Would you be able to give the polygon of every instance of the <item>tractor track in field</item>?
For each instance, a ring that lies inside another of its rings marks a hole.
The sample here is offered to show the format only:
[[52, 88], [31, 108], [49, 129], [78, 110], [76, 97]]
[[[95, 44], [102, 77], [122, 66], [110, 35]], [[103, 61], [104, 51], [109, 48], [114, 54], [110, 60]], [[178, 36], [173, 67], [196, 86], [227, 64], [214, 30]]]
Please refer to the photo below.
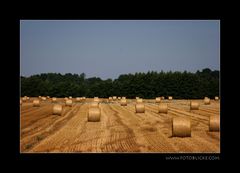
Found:
[[69, 152], [73, 151], [80, 152], [85, 152], [89, 151], [89, 152], [95, 149], [92, 145], [95, 145], [96, 139], [98, 139], [101, 132], [102, 131], [99, 131], [101, 124], [102, 123], [87, 122], [87, 115], [88, 105], [84, 104], [75, 114], [75, 116], [66, 123], [65, 126], [55, 133], [44, 140], [32, 149], [33, 152]]
[[[57, 131], [65, 125], [68, 120], [72, 118], [75, 114], [74, 111], [79, 108], [73, 106], [73, 108], [69, 108], [69, 107], [64, 108], [63, 114], [60, 116], [56, 115], [52, 115], [51, 112], [52, 109], [50, 109], [50, 113], [48, 113], [45, 117], [34, 121], [34, 123], [33, 123], [26, 128], [21, 127], [21, 145], [20, 147], [22, 152], [28, 151], [38, 143], [44, 139]], [[46, 106], [45, 109], [47, 109]]]
[[[129, 116], [132, 120], [133, 121], [129, 120], [128, 122], [133, 122], [134, 124], [129, 123], [129, 127], [135, 127], [135, 136], [138, 136], [138, 138], [142, 138], [142, 140], [139, 145], [140, 145], [144, 152], [145, 151], [159, 152], [168, 151], [174, 151], [177, 149], [167, 140], [168, 138], [168, 132], [167, 135], [163, 132], [164, 130], [162, 129], [166, 128], [164, 124], [165, 120], [163, 120], [159, 117], [155, 116], [148, 112], [146, 112], [142, 114], [136, 113], [132, 110], [132, 115], [131, 117]], [[120, 105], [118, 110], [123, 109], [128, 110], [128, 107], [120, 107]], [[133, 107], [131, 110], [135, 108], [131, 104], [130, 107]], [[139, 116], [143, 117], [139, 120], [138, 118]]]
[[43, 110], [41, 109], [49, 105], [46, 104], [42, 105], [41, 104], [41, 108], [39, 107], [33, 107], [32, 103], [31, 105], [22, 106], [20, 110], [21, 110], [21, 114], [26, 114], [30, 113], [31, 115], [35, 113], [33, 112], [36, 111], [37, 112]]
[[[166, 116], [177, 117], [187, 117], [192, 118], [190, 119], [196, 122], [202, 123], [206, 125], [208, 125], [208, 115], [207, 117], [192, 113], [193, 112], [184, 111], [186, 110], [180, 110], [179, 108], [171, 107], [173, 106], [168, 106], [168, 114], [166, 114]], [[147, 107], [156, 111], [158, 111], [158, 108], [153, 105], [147, 105]], [[161, 114], [159, 115], [164, 115], [162, 114]]]

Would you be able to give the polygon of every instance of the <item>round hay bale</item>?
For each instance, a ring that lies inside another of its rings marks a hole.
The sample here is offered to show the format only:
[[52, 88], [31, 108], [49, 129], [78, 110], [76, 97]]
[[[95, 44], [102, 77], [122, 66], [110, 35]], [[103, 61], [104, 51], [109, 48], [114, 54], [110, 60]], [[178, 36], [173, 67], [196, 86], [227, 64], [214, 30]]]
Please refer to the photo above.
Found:
[[72, 96], [69, 96], [69, 99], [72, 99]]
[[33, 100], [33, 107], [40, 107], [40, 101], [38, 100]]
[[89, 107], [88, 116], [88, 121], [91, 122], [96, 122], [100, 121], [100, 119], [101, 113], [100, 108], [95, 107], [91, 107], [90, 109]]
[[117, 97], [115, 96], [113, 96], [113, 100], [116, 101]]
[[219, 131], [220, 129], [220, 116], [216, 115], [213, 115], [209, 117], [209, 131]]
[[121, 100], [121, 97], [118, 97], [118, 100]]
[[161, 113], [166, 113], [167, 115], [168, 111], [168, 105], [163, 103], [159, 104], [159, 107], [158, 112]]
[[126, 99], [126, 97], [122, 97], [122, 99]]
[[190, 104], [190, 110], [198, 110], [199, 108], [199, 103], [191, 101]]
[[78, 102], [80, 102], [82, 99], [83, 98], [77, 97], [76, 100]]
[[210, 98], [205, 98], [204, 100], [204, 104], [207, 105], [211, 104], [210, 103]]
[[53, 97], [52, 100], [53, 103], [57, 102], [57, 98], [55, 97]]
[[145, 105], [142, 103], [137, 103], [135, 106], [136, 113], [145, 113]]
[[92, 102], [90, 105], [90, 107], [97, 107], [98, 109], [99, 106], [99, 102]]
[[82, 97], [82, 98], [83, 103], [86, 99], [86, 97]]
[[215, 96], [215, 101], [218, 101], [219, 99], [219, 97]]
[[47, 96], [47, 99], [50, 99], [50, 96]]
[[62, 113], [63, 108], [62, 105], [58, 104], [55, 104], [53, 107], [53, 115], [61, 115]]
[[63, 99], [66, 101], [69, 99], [66, 97]]
[[99, 98], [98, 97], [94, 97], [93, 101], [96, 102], [100, 102]]
[[139, 103], [143, 103], [143, 99], [137, 99], [136, 102]]
[[169, 95], [168, 100], [172, 100], [173, 98], [174, 97], [170, 96]]
[[122, 106], [127, 106], [127, 100], [125, 99], [121, 99], [120, 103], [121, 105]]
[[46, 97], [41, 97], [42, 101], [46, 101]]
[[26, 102], [27, 98], [25, 97], [23, 97], [22, 100], [24, 102]]
[[172, 136], [175, 137], [191, 137], [191, 124], [190, 119], [186, 118], [178, 117], [174, 118], [173, 117], [172, 124]]
[[156, 103], [160, 103], [161, 102], [161, 98], [160, 97], [156, 97], [155, 101]]
[[160, 98], [163, 100], [166, 98], [163, 96]]
[[113, 100], [113, 98], [111, 97], [109, 97], [108, 102], [112, 102]]
[[136, 97], [136, 100], [140, 98], [138, 97]]
[[65, 105], [68, 106], [72, 107], [72, 102], [73, 104], [72, 100], [69, 99], [65, 101]]

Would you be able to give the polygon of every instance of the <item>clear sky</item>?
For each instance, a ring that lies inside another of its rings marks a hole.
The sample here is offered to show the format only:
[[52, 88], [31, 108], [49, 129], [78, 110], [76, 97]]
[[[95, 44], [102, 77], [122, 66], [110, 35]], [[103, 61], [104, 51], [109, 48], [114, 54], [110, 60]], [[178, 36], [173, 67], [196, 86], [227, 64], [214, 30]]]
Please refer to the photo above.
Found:
[[209, 68], [213, 70], [220, 70], [220, 20], [117, 20], [20, 20], [20, 69], [21, 75], [28, 76], [36, 74], [52, 72], [55, 73], [73, 73], [80, 74], [84, 72], [87, 78], [95, 76], [105, 79], [110, 78], [115, 79], [121, 74], [152, 71], [188, 71], [195, 72], [204, 68]]

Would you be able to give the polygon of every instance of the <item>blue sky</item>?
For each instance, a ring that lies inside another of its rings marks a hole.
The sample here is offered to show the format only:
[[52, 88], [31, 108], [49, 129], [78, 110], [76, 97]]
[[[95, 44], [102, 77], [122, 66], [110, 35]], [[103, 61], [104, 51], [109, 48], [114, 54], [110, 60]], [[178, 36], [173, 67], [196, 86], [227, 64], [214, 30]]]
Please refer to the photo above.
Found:
[[87, 78], [95, 76], [105, 79], [110, 78], [115, 79], [121, 74], [152, 71], [188, 71], [195, 72], [204, 68], [209, 68], [213, 70], [220, 70], [220, 20], [117, 20], [20, 20], [20, 73], [24, 76], [28, 76], [36, 74], [53, 72], [54, 73], [74, 73], [79, 74], [84, 72]]

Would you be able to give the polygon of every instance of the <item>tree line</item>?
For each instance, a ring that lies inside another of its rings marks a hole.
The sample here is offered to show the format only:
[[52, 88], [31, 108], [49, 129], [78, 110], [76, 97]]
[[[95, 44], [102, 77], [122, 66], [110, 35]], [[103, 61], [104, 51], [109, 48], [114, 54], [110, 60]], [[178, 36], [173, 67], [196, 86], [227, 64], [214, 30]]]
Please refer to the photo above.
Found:
[[85, 73], [77, 74], [66, 73], [65, 75], [58, 73], [45, 73], [28, 77], [20, 76], [20, 90], [21, 96], [25, 96], [35, 97], [39, 96], [62, 97], [69, 97], [67, 96], [78, 97], [84, 96], [87, 97], [94, 97], [96, 96], [104, 98], [111, 96], [124, 96], [128, 98], [134, 98], [137, 96], [143, 98], [154, 98], [158, 96], [173, 96], [173, 98], [190, 99], [198, 98], [199, 99], [207, 96], [211, 98], [215, 96], [219, 96], [219, 71], [213, 71], [208, 68], [206, 68], [195, 73], [185, 71], [183, 72], [171, 72], [173, 71], [165, 72], [161, 71], [161, 72], [150, 71], [146, 73], [124, 74], [120, 75], [117, 79], [111, 80], [113, 79], [102, 80], [101, 78], [97, 77], [86, 78]]

